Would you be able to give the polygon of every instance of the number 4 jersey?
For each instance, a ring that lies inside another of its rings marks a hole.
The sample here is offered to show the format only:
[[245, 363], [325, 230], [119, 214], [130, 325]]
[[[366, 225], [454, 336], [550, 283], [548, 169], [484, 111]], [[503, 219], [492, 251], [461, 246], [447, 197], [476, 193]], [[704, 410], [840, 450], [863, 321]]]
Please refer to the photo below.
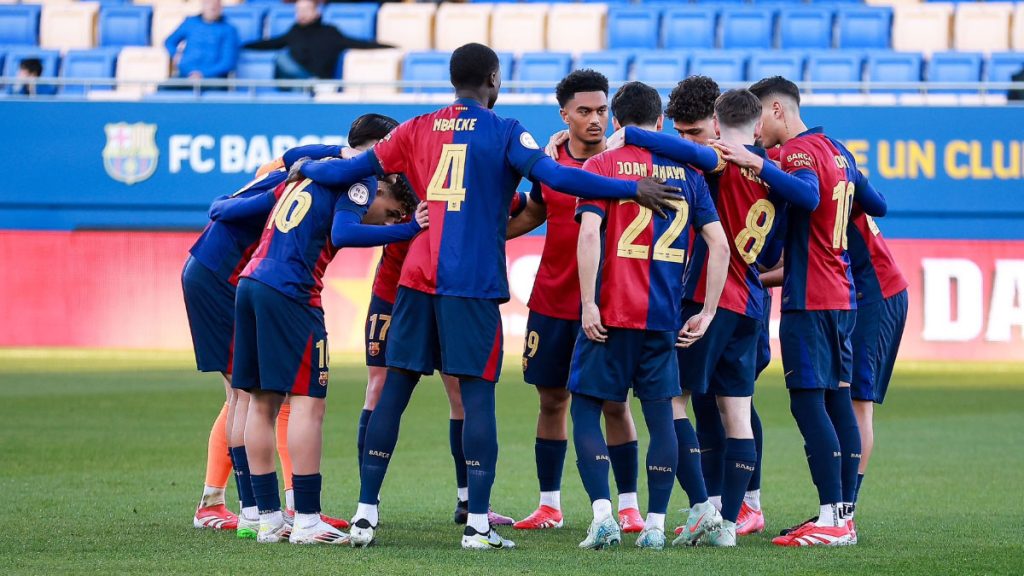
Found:
[[584, 165], [584, 169], [600, 175], [630, 180], [638, 180], [645, 177], [663, 178], [669, 186], [679, 187], [683, 193], [665, 219], [630, 200], [612, 201], [580, 201], [577, 210], [577, 219], [585, 212], [591, 212], [603, 217], [603, 253], [598, 278], [598, 304], [603, 325], [612, 327], [658, 331], [673, 331], [678, 329], [682, 292], [682, 282], [690, 227], [698, 229], [719, 219], [703, 176], [694, 169], [654, 155], [650, 151], [634, 146], [627, 146], [591, 157]]

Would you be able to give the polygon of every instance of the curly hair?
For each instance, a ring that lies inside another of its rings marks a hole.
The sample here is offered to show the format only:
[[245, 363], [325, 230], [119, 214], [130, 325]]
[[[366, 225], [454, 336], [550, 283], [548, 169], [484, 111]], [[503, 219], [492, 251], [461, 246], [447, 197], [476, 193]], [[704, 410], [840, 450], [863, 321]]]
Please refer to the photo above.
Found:
[[395, 182], [388, 185], [388, 189], [391, 196], [400, 202], [403, 211], [408, 215], [414, 214], [419, 203], [419, 199], [413, 191], [408, 181], [404, 175], [399, 174]]
[[720, 96], [720, 88], [714, 80], [706, 76], [697, 75], [689, 77], [677, 84], [670, 94], [669, 103], [665, 112], [670, 119], [677, 122], [694, 123], [713, 116], [715, 100]]
[[601, 73], [591, 69], [580, 69], [572, 72], [563, 78], [558, 84], [556, 88], [556, 98], [560, 107], [564, 108], [567, 103], [574, 98], [576, 93], [581, 92], [594, 92], [601, 91], [607, 96], [609, 89], [609, 80]]

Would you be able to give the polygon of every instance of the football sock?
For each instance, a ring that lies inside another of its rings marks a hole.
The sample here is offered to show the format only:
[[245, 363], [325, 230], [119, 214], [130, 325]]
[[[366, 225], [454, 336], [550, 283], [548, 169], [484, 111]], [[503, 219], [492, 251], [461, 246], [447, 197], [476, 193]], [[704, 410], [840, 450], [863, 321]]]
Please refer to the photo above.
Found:
[[468, 497], [469, 491], [468, 487], [457, 487], [457, 497], [460, 502], [468, 502]]
[[277, 450], [280, 461], [286, 491], [293, 489], [292, 483], [293, 471], [292, 462], [288, 448], [288, 424], [290, 416], [290, 403], [281, 404], [276, 423], [276, 432]]
[[610, 465], [607, 446], [601, 430], [602, 400], [581, 394], [573, 394], [570, 409], [573, 425], [573, 441], [577, 456], [577, 466], [584, 486], [595, 508], [595, 518], [602, 517], [598, 515], [597, 501], [606, 501], [608, 506], [607, 515], [611, 515], [610, 492], [608, 477]]
[[247, 457], [244, 446], [230, 448], [235, 472], [236, 485], [242, 508], [252, 508], [257, 506], [253, 492]]
[[595, 520], [596, 519], [601, 519], [611, 517], [612, 511], [610, 499], [599, 499], [592, 502], [592, 507]]
[[708, 500], [707, 492], [704, 483], [701, 468], [700, 450], [695, 432], [688, 418], [682, 418], [674, 421], [674, 426], [678, 444], [678, 461], [676, 471], [676, 476], [681, 486], [687, 494], [691, 507], [697, 504]]
[[267, 474], [255, 475], [251, 475], [251, 479], [253, 491], [262, 520], [263, 515], [270, 514], [281, 509], [277, 473], [271, 472]]
[[850, 387], [842, 387], [835, 390], [829, 390], [825, 392], [825, 402], [827, 411], [835, 429], [839, 441], [841, 454], [842, 502], [853, 503], [856, 497], [856, 487], [861, 457], [861, 437], [852, 403]]
[[708, 500], [720, 513], [722, 509], [722, 495], [718, 495], [716, 496], [709, 496]]
[[487, 513], [469, 513], [467, 519], [467, 525], [475, 530], [480, 534], [487, 534], [491, 529]]
[[[293, 489], [284, 490], [285, 498], [285, 510], [295, 511], [295, 492], [293, 487]], [[294, 478], [293, 483], [294, 485]]]
[[321, 505], [322, 475], [318, 473], [309, 475], [295, 475], [293, 480], [295, 500], [294, 509], [297, 514], [319, 514], [321, 510]]
[[[463, 449], [469, 490], [468, 513], [486, 516], [489, 510], [490, 497], [495, 477], [498, 449], [497, 428], [495, 408], [495, 383], [475, 378], [464, 378], [460, 381], [464, 411], [466, 415], [463, 437]], [[487, 532], [488, 526], [485, 519], [483, 530]]]
[[456, 482], [457, 488], [464, 488], [468, 486], [466, 459], [463, 448], [464, 420], [460, 419], [450, 419], [449, 426], [449, 435], [450, 451], [453, 459], [456, 478]]
[[856, 489], [853, 502], [856, 503], [859, 498], [859, 494], [864, 478], [865, 474], [858, 474], [858, 477], [856, 485]]
[[621, 511], [629, 509], [639, 509], [637, 493], [635, 492], [630, 492], [628, 493], [622, 493], [618, 494], [618, 511]]
[[355, 523], [355, 519], [364, 518], [373, 526], [376, 527], [378, 523], [378, 506], [375, 504], [371, 504], [359, 503], [357, 506], [357, 510], [353, 520], [353, 524]]
[[815, 523], [815, 525], [820, 526], [838, 527], [843, 520], [840, 505], [834, 504], [821, 504], [818, 519]]
[[694, 423], [701, 456], [701, 466], [707, 492], [710, 498], [722, 495], [725, 467], [724, 453], [726, 440], [726, 435], [717, 403], [717, 397], [713, 394], [692, 394], [691, 403], [694, 413]]
[[744, 501], [751, 509], [756, 511], [760, 511], [761, 507], [760, 500], [760, 490], [759, 489], [747, 491], [744, 497]]
[[725, 459], [726, 464], [722, 500], [721, 515], [726, 520], [735, 522], [743, 502], [747, 487], [756, 464], [756, 454], [755, 443], [753, 439], [744, 439], [726, 438]]
[[228, 453], [226, 429], [226, 421], [229, 404], [225, 403], [214, 422], [209, 436], [205, 484], [206, 488], [215, 490], [205, 490], [200, 507], [224, 504], [224, 488], [226, 487], [228, 478], [232, 471], [232, 463]]
[[560, 510], [560, 491], [542, 491], [540, 494], [540, 505], [552, 508], [556, 510]]
[[[376, 505], [391, 456], [397, 443], [401, 417], [408, 404], [414, 389], [419, 379], [419, 374], [389, 369], [379, 401], [367, 425], [364, 458], [361, 470], [360, 503]], [[376, 518], [372, 518], [371, 523], [376, 525]]]
[[819, 502], [822, 506], [842, 502], [841, 464], [839, 439], [825, 408], [825, 390], [790, 389], [791, 411], [805, 442], [810, 471], [819, 496]]
[[368, 422], [373, 412], [372, 410], [362, 409], [358, 423], [357, 434], [357, 455], [358, 465], [361, 471], [364, 455], [366, 433]]
[[763, 430], [761, 420], [753, 404], [751, 404], [751, 423], [757, 456], [755, 465], [755, 469], [751, 477], [748, 487], [748, 491], [759, 491], [761, 482], [761, 473], [763, 449]]
[[305, 529], [315, 527], [321, 519], [319, 513], [311, 514], [296, 513], [294, 522], [296, 527]]
[[647, 515], [645, 522], [645, 529], [656, 529], [664, 531], [665, 523], [665, 514], [649, 512]]
[[568, 440], [551, 440], [537, 437], [535, 443], [535, 458], [540, 491], [544, 493], [556, 492], [560, 490]]
[[636, 493], [638, 484], [639, 452], [637, 440], [626, 443], [608, 447], [608, 453], [611, 467], [618, 493]]
[[210, 506], [222, 505], [225, 504], [225, 489], [207, 485], [204, 488], [203, 495], [199, 507], [204, 508]]
[[[674, 482], [678, 456], [678, 446], [672, 416], [672, 405], [670, 399], [662, 400], [645, 400], [641, 402], [645, 420], [649, 431], [650, 439], [646, 461], [649, 499], [647, 512], [660, 516], [662, 529]], [[648, 515], [648, 523], [652, 516]]]

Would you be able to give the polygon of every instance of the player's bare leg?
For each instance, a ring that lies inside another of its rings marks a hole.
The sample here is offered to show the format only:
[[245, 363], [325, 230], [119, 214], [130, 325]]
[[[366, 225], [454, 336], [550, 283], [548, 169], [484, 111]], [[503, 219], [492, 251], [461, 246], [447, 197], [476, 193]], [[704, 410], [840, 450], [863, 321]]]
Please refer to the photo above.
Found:
[[320, 502], [322, 482], [320, 471], [323, 436], [322, 429], [326, 403], [324, 399], [305, 396], [290, 396], [291, 413], [288, 425], [288, 448], [292, 461], [293, 484], [295, 492], [295, 515], [294, 526], [290, 536], [290, 542], [301, 544], [348, 544], [349, 536], [322, 519]]
[[688, 496], [690, 508], [686, 524], [675, 531], [680, 535], [673, 541], [673, 545], [693, 545], [706, 533], [718, 527], [721, 521], [721, 515], [710, 502], [708, 498], [701, 468], [700, 451], [695, 431], [687, 415], [686, 409], [690, 394], [684, 390], [682, 395], [672, 399], [673, 420], [678, 442], [677, 480]]
[[[854, 505], [858, 501], [860, 489], [868, 466], [869, 460], [873, 450], [874, 440], [873, 422], [874, 402], [870, 401], [853, 400], [854, 411], [858, 425], [861, 442], [861, 456], [854, 495]], [[852, 519], [853, 511], [851, 509], [850, 529], [856, 542], [856, 527]]]
[[640, 513], [637, 497], [637, 491], [639, 460], [637, 436], [636, 429], [628, 403], [610, 402], [603, 402], [602, 411], [604, 416], [610, 462], [618, 492], [618, 519], [623, 532], [638, 533], [644, 529], [644, 520]]
[[560, 528], [563, 524], [563, 517], [560, 504], [560, 485], [568, 439], [567, 421], [571, 395], [567, 389], [537, 386], [540, 407], [536, 432], [537, 443], [535, 448], [540, 489], [540, 496], [538, 508], [526, 518], [514, 524], [515, 529], [531, 529]]
[[256, 539], [259, 526], [259, 516], [252, 489], [247, 455], [244, 440], [249, 405], [251, 396], [248, 392], [241, 390], [235, 390], [231, 413], [231, 419], [228, 443], [234, 469], [237, 489], [240, 502], [237, 526], [237, 534], [239, 538], [248, 539]]
[[202, 497], [194, 514], [193, 525], [198, 528], [208, 528], [230, 530], [237, 530], [237, 516], [228, 510], [225, 505], [225, 491], [228, 478], [232, 472], [232, 463], [229, 454], [229, 442], [234, 396], [234, 391], [231, 387], [230, 375], [222, 373], [225, 388], [226, 400], [214, 423], [209, 437], [205, 483]]
[[253, 391], [250, 396], [244, 434], [245, 444], [245, 451], [248, 461], [253, 492], [260, 511], [260, 526], [257, 540], [266, 543], [285, 541], [290, 534], [282, 514], [276, 474], [275, 459], [276, 440], [275, 425], [279, 410], [285, 398], [282, 394], [264, 391]]
[[725, 457], [725, 471], [723, 479], [722, 508], [722, 526], [720, 530], [709, 535], [709, 541], [712, 545], [723, 546], [736, 546], [737, 522], [747, 487], [756, 464], [756, 451], [751, 423], [751, 398], [717, 396], [717, 402], [726, 434]]

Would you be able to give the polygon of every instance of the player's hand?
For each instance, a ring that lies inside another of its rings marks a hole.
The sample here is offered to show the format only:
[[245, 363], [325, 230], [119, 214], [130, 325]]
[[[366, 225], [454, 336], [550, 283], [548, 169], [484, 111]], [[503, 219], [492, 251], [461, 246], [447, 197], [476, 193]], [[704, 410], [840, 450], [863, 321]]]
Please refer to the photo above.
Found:
[[545, 150], [546, 154], [553, 159], [557, 160], [558, 158], [560, 146], [569, 140], [569, 134], [568, 130], [563, 130], [553, 134], [550, 138]]
[[582, 326], [585, 334], [589, 340], [596, 342], [603, 343], [607, 341], [607, 330], [601, 322], [599, 309], [596, 303], [591, 302], [583, 305], [582, 310]]
[[625, 146], [625, 128], [621, 128], [615, 131], [606, 141], [606, 150], [612, 150], [621, 148]]
[[763, 158], [747, 150], [745, 146], [739, 144], [717, 140], [710, 144], [719, 151], [723, 159], [744, 168], [752, 169], [759, 173], [763, 167]]
[[672, 209], [672, 203], [679, 200], [681, 189], [677, 187], [665, 185], [665, 180], [658, 180], [650, 178], [645, 178], [637, 181], [637, 195], [635, 200], [638, 204], [654, 211], [663, 218], [667, 217], [664, 209]]
[[306, 178], [301, 172], [301, 167], [312, 159], [308, 157], [302, 157], [294, 162], [290, 168], [286, 182], [291, 183], [298, 182]]
[[351, 159], [363, 153], [351, 147], [343, 147], [341, 150], [340, 158], [344, 159]]
[[703, 311], [688, 319], [678, 334], [676, 346], [682, 348], [687, 348], [700, 339], [705, 334], [715, 315], [715, 311]]
[[414, 219], [420, 228], [421, 229], [429, 228], [429, 223], [428, 202], [420, 202], [417, 207], [415, 212]]

